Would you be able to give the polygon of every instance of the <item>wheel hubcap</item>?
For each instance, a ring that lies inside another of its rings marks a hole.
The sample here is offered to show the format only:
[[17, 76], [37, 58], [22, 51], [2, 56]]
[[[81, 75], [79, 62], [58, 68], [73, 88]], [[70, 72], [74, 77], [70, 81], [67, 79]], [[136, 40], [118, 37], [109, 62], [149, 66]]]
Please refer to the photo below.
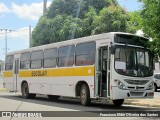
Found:
[[81, 92], [81, 100], [84, 101], [85, 101], [86, 98], [86, 94], [84, 88]]
[[25, 96], [27, 93], [27, 88], [25, 88]]

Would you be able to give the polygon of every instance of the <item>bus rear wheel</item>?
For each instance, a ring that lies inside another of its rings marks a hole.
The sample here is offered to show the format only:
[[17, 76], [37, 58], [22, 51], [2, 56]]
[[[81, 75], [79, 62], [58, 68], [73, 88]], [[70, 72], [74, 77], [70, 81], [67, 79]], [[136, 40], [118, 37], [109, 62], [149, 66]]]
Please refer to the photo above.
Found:
[[116, 99], [118, 100], [113, 100], [114, 105], [118, 107], [119, 107], [123, 104], [124, 100], [125, 99]]
[[89, 105], [91, 101], [90, 96], [90, 94], [88, 86], [85, 84], [84, 83], [81, 87], [80, 96], [80, 100], [82, 105]]
[[23, 98], [30, 99], [31, 98], [35, 98], [36, 94], [33, 94], [29, 93], [29, 88], [27, 83], [23, 83], [22, 88], [22, 94]]

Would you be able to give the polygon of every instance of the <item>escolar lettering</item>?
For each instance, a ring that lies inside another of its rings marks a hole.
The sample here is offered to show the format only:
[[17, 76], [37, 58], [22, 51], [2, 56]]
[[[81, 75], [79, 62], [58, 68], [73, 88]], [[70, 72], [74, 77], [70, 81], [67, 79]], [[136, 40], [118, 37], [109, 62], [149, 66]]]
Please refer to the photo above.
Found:
[[47, 76], [47, 71], [46, 70], [44, 71], [32, 71], [32, 76]]

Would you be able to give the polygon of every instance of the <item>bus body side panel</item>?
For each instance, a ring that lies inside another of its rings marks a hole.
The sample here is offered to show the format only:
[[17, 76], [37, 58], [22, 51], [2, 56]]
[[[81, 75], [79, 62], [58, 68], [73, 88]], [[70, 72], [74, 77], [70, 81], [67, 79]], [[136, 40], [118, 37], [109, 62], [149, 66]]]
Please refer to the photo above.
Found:
[[23, 81], [27, 81], [29, 88], [30, 93], [44, 94], [55, 95], [66, 96], [75, 97], [75, 90], [76, 84], [80, 81], [85, 81], [88, 85], [90, 89], [90, 96], [93, 97], [94, 97], [94, 88], [93, 90], [94, 84], [94, 66], [84, 66], [82, 67], [64, 68], [45, 69], [39, 70], [24, 70], [19, 71], [19, 77], [18, 90], [21, 91], [21, 85]]
[[3, 83], [4, 87], [4, 88], [9, 89], [7, 90], [13, 91], [13, 71], [4, 71], [3, 74], [3, 81], [4, 85]]
[[86, 82], [89, 88], [90, 94], [90, 98], [94, 98], [94, 80], [95, 70], [95, 66], [93, 65], [91, 66], [86, 66], [78, 67], [74, 69], [74, 77], [75, 75], [74, 80], [74, 84], [75, 86], [74, 91], [75, 93], [76, 86], [78, 82], [82, 81]]
[[75, 85], [80, 81], [84, 81], [88, 84], [90, 91], [90, 97], [93, 98], [94, 96], [94, 77], [85, 77], [78, 76], [74, 77], [54, 77], [50, 78], [46, 77], [42, 78], [22, 78], [19, 80], [18, 87], [18, 91], [21, 91], [21, 84], [23, 81], [27, 81], [29, 86], [29, 89], [30, 93], [44, 94], [55, 95], [66, 96], [75, 97]]
[[[19, 61], [20, 54], [14, 54], [13, 61], [13, 65], [12, 70], [6, 71], [3, 72], [3, 77], [4, 87], [11, 91], [17, 91], [17, 86], [18, 76], [19, 64], [18, 60]], [[16, 62], [15, 64], [15, 60], [17, 60]], [[16, 70], [17, 73], [15, 73]]]
[[36, 75], [35, 77], [33, 73], [36, 71], [44, 71], [42, 70], [38, 69], [40, 70], [21, 70], [19, 73], [19, 77], [18, 90], [21, 91], [22, 82], [26, 81], [27, 82], [29, 87], [29, 91], [30, 93], [45, 94], [50, 94], [50, 83], [52, 82], [50, 82], [52, 79], [48, 77], [44, 76], [39, 76], [40, 74], [38, 75], [37, 73], [37, 77]]

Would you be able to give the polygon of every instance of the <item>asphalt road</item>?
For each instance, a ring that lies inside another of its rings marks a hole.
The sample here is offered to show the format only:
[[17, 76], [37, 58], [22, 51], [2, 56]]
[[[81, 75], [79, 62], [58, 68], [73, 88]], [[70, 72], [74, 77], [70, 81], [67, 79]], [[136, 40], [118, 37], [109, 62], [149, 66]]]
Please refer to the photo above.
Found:
[[[58, 116], [63, 116], [66, 112], [68, 115], [67, 111], [72, 111], [70, 115], [68, 116], [72, 116], [74, 114], [78, 114], [73, 112], [74, 111], [88, 111], [87, 114], [83, 114], [85, 116], [81, 117], [75, 117], [77, 118], [71, 117], [58, 117], [54, 119], [66, 119], [71, 120], [71, 119], [82, 120], [90, 119], [97, 120], [104, 120], [108, 119], [118, 120], [148, 120], [152, 119], [157, 120], [160, 118], [154, 117], [106, 117], [93, 117], [91, 118], [87, 116], [97, 116], [102, 112], [111, 112], [113, 113], [127, 111], [125, 112], [134, 111], [156, 111], [160, 111], [159, 109], [155, 108], [142, 107], [138, 106], [123, 105], [122, 107], [118, 108], [114, 106], [113, 105], [113, 104], [96, 103], [94, 102], [89, 106], [84, 106], [80, 105], [79, 100], [72, 99], [66, 98], [60, 98], [60, 99], [56, 101], [52, 101], [50, 100], [45, 96], [39, 95], [34, 99], [24, 99], [22, 98], [20, 93], [14, 93], [0, 92], [0, 111], [36, 111], [34, 112], [41, 111], [63, 111], [56, 114], [61, 114]], [[11, 118], [7, 117], [9, 118], [4, 118], [7, 120], [14, 120], [21, 119], [23, 118], [15, 117]], [[54, 118], [49, 117], [51, 118], [41, 118], [42, 119], [52, 119]], [[51, 113], [49, 114], [55, 114], [55, 112]], [[160, 92], [155, 94], [159, 94], [160, 96]], [[40, 118], [39, 118], [36, 119], [40, 120]], [[81, 114], [82, 113], [78, 113], [79, 114]], [[31, 119], [30, 117], [29, 120]]]

